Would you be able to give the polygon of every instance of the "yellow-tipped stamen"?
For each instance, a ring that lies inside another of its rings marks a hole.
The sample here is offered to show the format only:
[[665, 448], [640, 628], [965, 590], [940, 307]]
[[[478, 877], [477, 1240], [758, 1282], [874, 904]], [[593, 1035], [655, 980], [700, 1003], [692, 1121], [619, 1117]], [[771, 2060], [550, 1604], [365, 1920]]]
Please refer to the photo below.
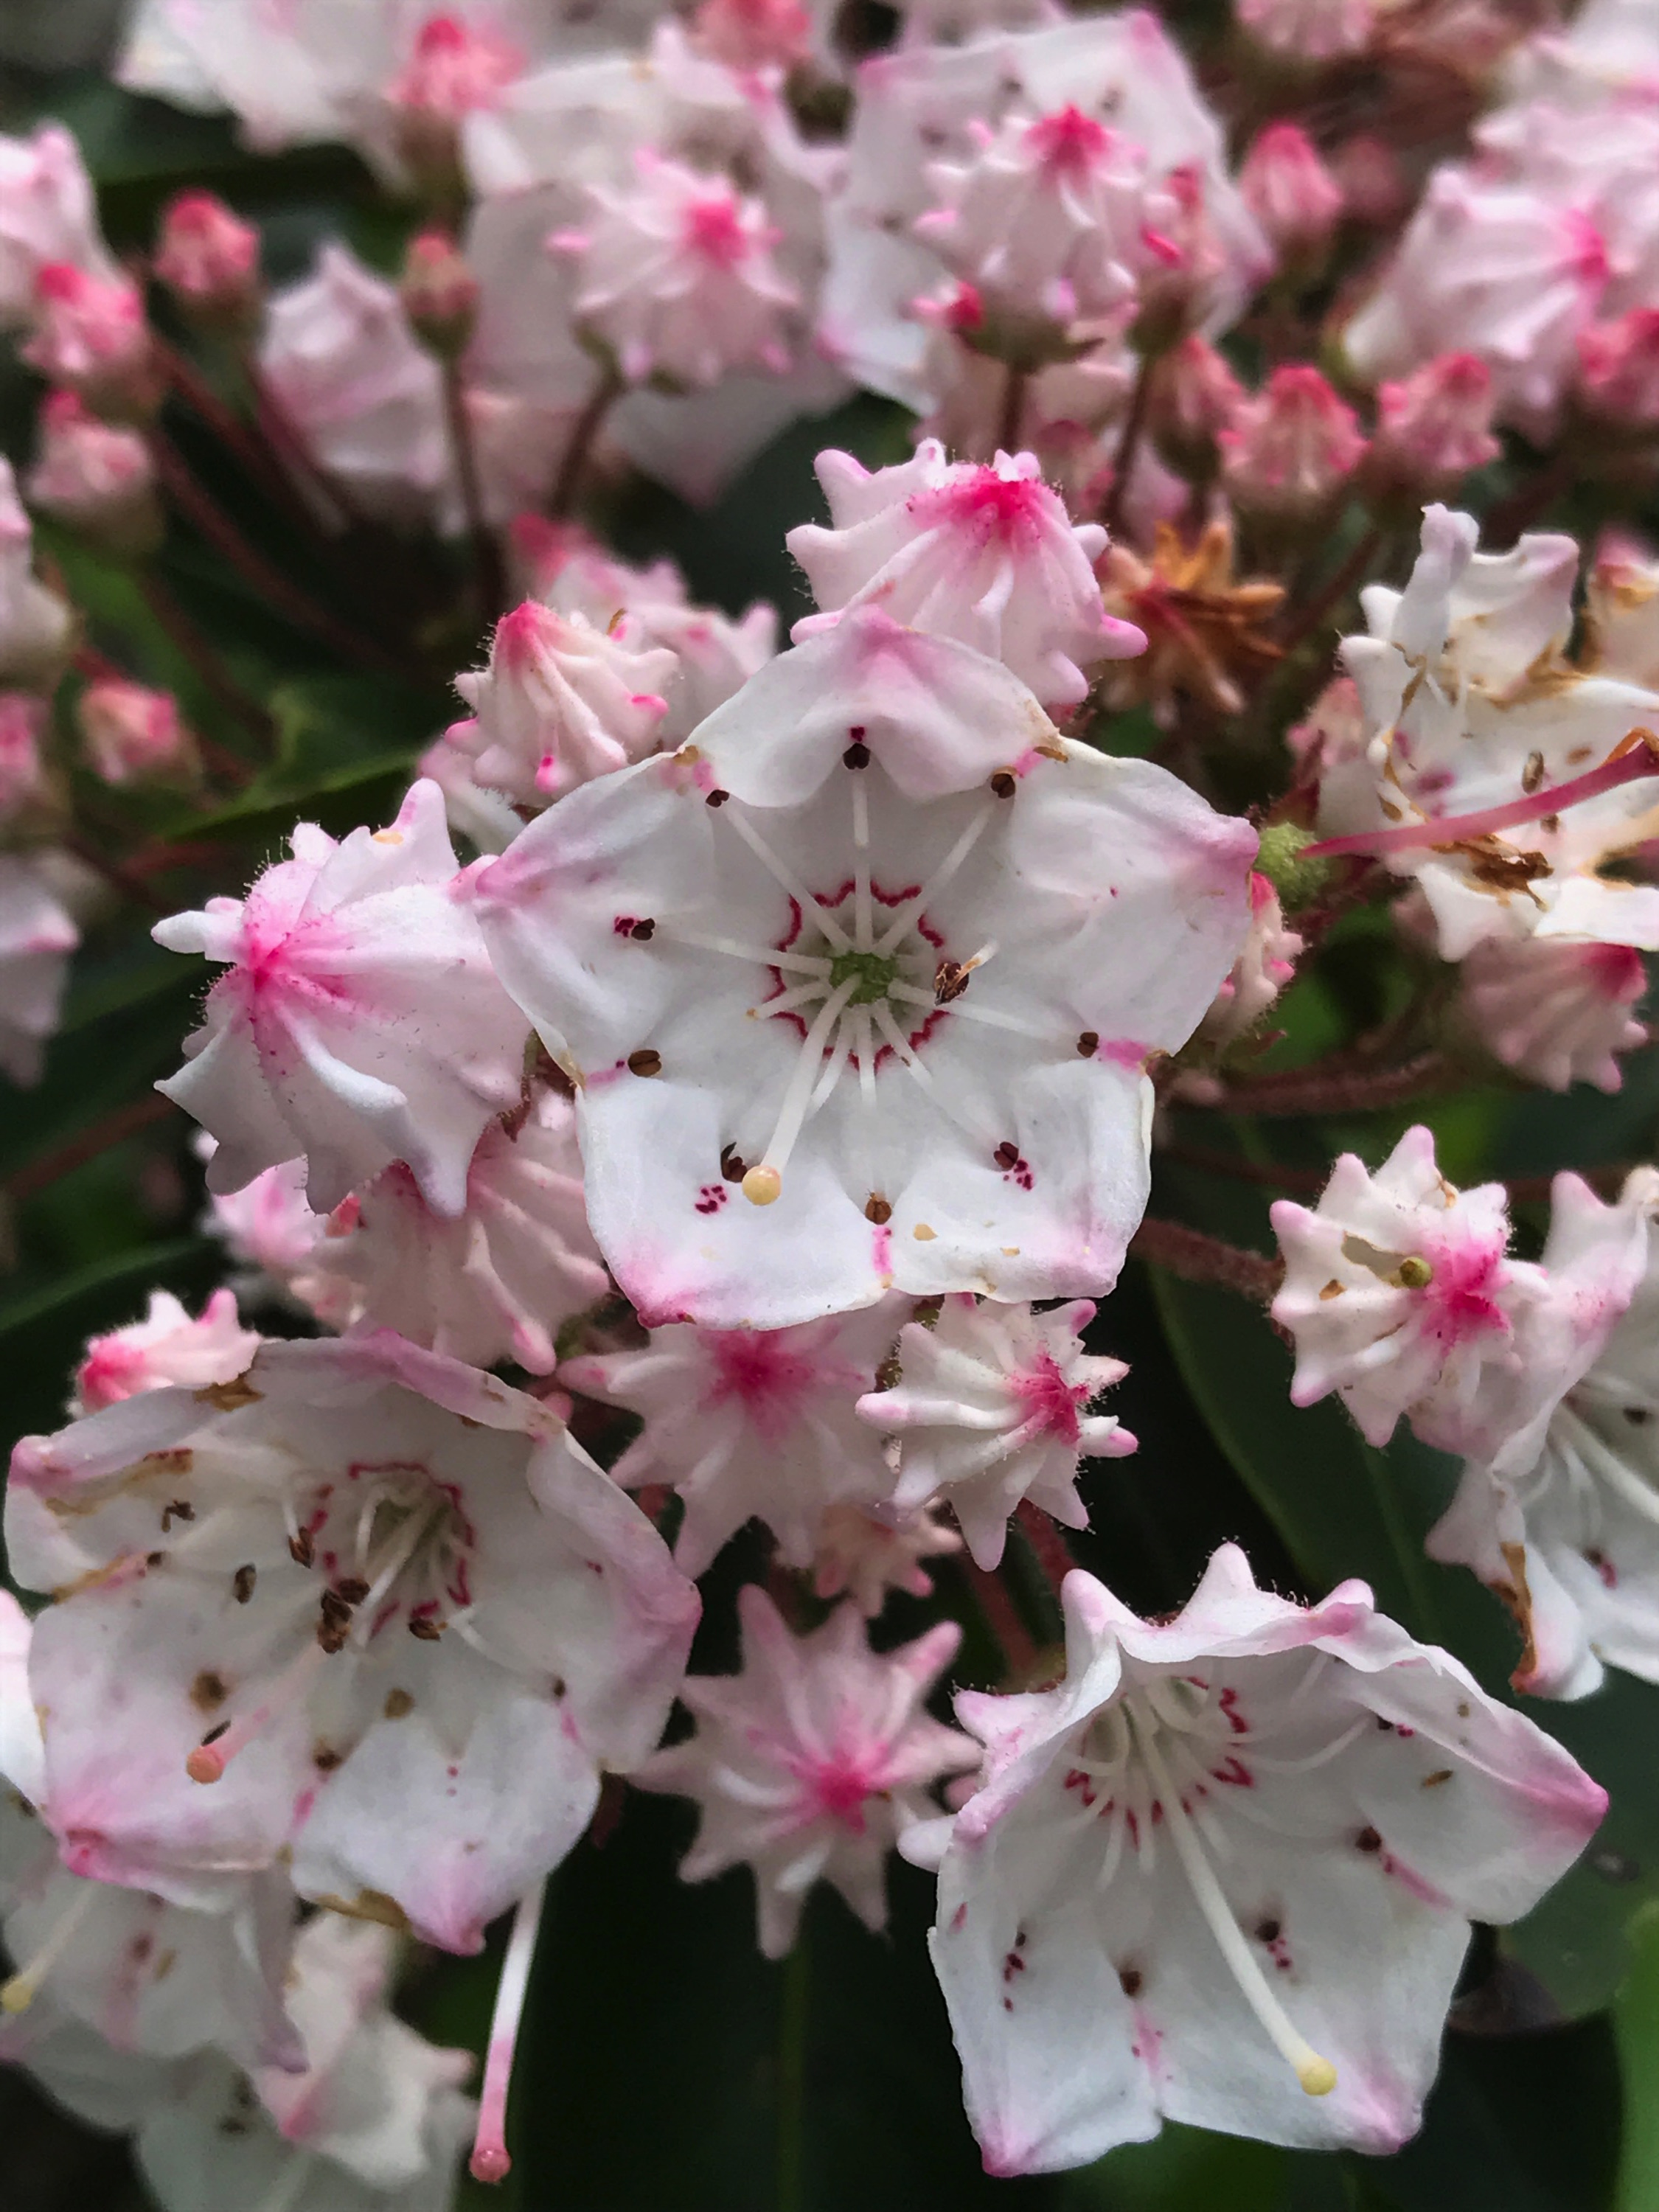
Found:
[[1221, 1889], [1156, 1741], [1157, 1725], [1135, 1713], [1133, 1703], [1126, 1702], [1125, 1715], [1162, 1802], [1173, 1846], [1200, 1910], [1248, 2003], [1308, 2095], [1327, 2095], [1337, 2086], [1336, 2067], [1299, 2035], [1272, 1990]]

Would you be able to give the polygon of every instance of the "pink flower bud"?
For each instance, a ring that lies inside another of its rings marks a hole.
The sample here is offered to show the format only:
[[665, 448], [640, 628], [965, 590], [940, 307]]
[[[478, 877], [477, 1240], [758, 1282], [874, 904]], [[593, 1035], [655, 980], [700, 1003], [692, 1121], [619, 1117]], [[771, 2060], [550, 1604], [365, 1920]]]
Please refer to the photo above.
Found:
[[1262, 392], [1240, 404], [1234, 425], [1218, 434], [1224, 484], [1233, 502], [1246, 514], [1288, 523], [1306, 523], [1328, 512], [1367, 451], [1353, 410], [1341, 401], [1325, 378], [1310, 365], [1290, 362], [1274, 370]]
[[152, 550], [162, 526], [155, 492], [153, 464], [143, 438], [134, 430], [107, 424], [91, 414], [76, 393], [62, 390], [49, 394], [40, 410], [39, 456], [27, 480], [31, 502], [114, 551], [131, 554]]
[[101, 277], [68, 263], [50, 263], [37, 270], [34, 287], [33, 336], [21, 349], [23, 359], [42, 374], [84, 394], [94, 405], [117, 411], [148, 412], [156, 395], [143, 301], [137, 287], [126, 276]]
[[1193, 334], [1159, 360], [1152, 386], [1148, 426], [1160, 458], [1177, 473], [1191, 481], [1205, 482], [1214, 475], [1219, 464], [1218, 434], [1231, 424], [1246, 393], [1223, 356], [1202, 337]]
[[7, 822], [46, 795], [47, 784], [39, 744], [48, 712], [45, 700], [24, 691], [0, 691], [0, 823]]
[[1203, 323], [1229, 270], [1228, 258], [1207, 213], [1205, 177], [1197, 167], [1189, 163], [1173, 170], [1163, 182], [1170, 212], [1157, 228], [1148, 227], [1141, 239], [1148, 258], [1139, 282], [1140, 313], [1132, 334], [1134, 344], [1144, 353], [1161, 352]]
[[523, 73], [526, 58], [510, 41], [461, 17], [440, 14], [428, 17], [420, 27], [410, 59], [386, 88], [384, 98], [397, 113], [398, 149], [418, 175], [441, 182], [453, 179], [458, 165], [458, 126], [467, 114], [495, 106], [501, 92]]
[[788, 70], [807, 58], [812, 40], [812, 16], [799, 0], [702, 0], [692, 19], [692, 40], [699, 52], [733, 70], [750, 70], [771, 65]]
[[1272, 124], [1257, 136], [1246, 156], [1238, 178], [1242, 194], [1276, 250], [1282, 268], [1304, 270], [1322, 263], [1344, 208], [1342, 190], [1305, 132], [1293, 123]]
[[1426, 503], [1449, 497], [1468, 473], [1497, 458], [1502, 447], [1491, 431], [1495, 401], [1491, 373], [1480, 358], [1470, 353], [1449, 353], [1437, 357], [1402, 381], [1382, 383], [1377, 392], [1377, 428], [1363, 469], [1365, 495], [1373, 505], [1390, 503], [1413, 511]]
[[1659, 308], [1637, 308], [1609, 322], [1595, 324], [1580, 334], [1578, 341], [1579, 366], [1578, 398], [1585, 410], [1599, 421], [1626, 430], [1646, 434], [1659, 427]]
[[187, 191], [176, 195], [165, 210], [153, 265], [156, 276], [169, 288], [187, 315], [214, 322], [234, 322], [245, 319], [256, 302], [258, 289], [259, 234], [252, 225], [242, 222], [223, 201], [207, 191]]
[[76, 714], [91, 768], [107, 785], [118, 786], [192, 772], [197, 763], [193, 739], [180, 720], [173, 696], [118, 678], [94, 681], [82, 692]]
[[479, 282], [452, 240], [445, 232], [433, 228], [416, 235], [408, 247], [399, 287], [400, 295], [411, 327], [425, 346], [441, 356], [458, 356], [466, 346], [476, 320], [479, 297]]

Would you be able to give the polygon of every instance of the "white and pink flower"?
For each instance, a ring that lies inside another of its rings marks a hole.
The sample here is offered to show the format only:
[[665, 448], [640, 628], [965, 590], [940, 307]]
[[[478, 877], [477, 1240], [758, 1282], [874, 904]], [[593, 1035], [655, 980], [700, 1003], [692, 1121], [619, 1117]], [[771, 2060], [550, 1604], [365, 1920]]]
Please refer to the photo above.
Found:
[[1000, 1563], [1009, 1516], [1027, 1498], [1068, 1528], [1085, 1528], [1089, 1516], [1075, 1487], [1082, 1458], [1121, 1456], [1136, 1449], [1136, 1440], [1114, 1417], [1092, 1410], [1102, 1394], [1128, 1371], [1122, 1361], [1085, 1353], [1081, 1337], [1097, 1310], [1085, 1299], [1040, 1314], [1025, 1305], [981, 1303], [969, 1295], [947, 1297], [933, 1328], [912, 1322], [898, 1336], [898, 1381], [859, 1399], [859, 1417], [898, 1441], [898, 1479], [891, 1502], [896, 1509], [915, 1510], [937, 1494], [951, 1504], [977, 1565], [990, 1570]]
[[591, 1218], [600, 1249], [646, 1322], [777, 1328], [878, 1300], [888, 1289], [1032, 1298], [1109, 1288], [1146, 1200], [1147, 1057], [1184, 1042], [1238, 952], [1254, 832], [1214, 812], [1164, 771], [1064, 741], [1007, 670], [954, 641], [908, 630], [867, 605], [764, 667], [676, 754], [620, 771], [568, 795], [471, 880], [494, 963], [576, 1086]]
[[76, 1373], [71, 1415], [93, 1413], [142, 1392], [178, 1385], [198, 1389], [231, 1383], [246, 1370], [260, 1344], [259, 1333], [242, 1327], [234, 1292], [222, 1288], [211, 1294], [199, 1317], [191, 1317], [176, 1297], [163, 1290], [151, 1292], [147, 1317], [92, 1340]]
[[700, 1723], [695, 1735], [659, 1753], [634, 1778], [641, 1787], [694, 1797], [702, 1814], [697, 1839], [680, 1867], [683, 1879], [697, 1882], [746, 1862], [756, 1877], [759, 1947], [768, 1958], [783, 1957], [792, 1947], [807, 1893], [820, 1880], [832, 1884], [869, 1929], [885, 1927], [885, 1859], [908, 1825], [926, 1820], [937, 1810], [928, 1792], [942, 1778], [979, 1765], [978, 1746], [926, 1715], [925, 1701], [960, 1644], [960, 1628], [944, 1621], [912, 1643], [879, 1656], [870, 1650], [858, 1607], [844, 1603], [819, 1630], [793, 1636], [763, 1590], [750, 1583], [738, 1595], [745, 1665], [736, 1676], [690, 1676], [680, 1694]]
[[1065, 1581], [1066, 1675], [1054, 1688], [1013, 1697], [960, 1692], [957, 1717], [987, 1747], [985, 1780], [956, 1817], [908, 1833], [905, 1855], [939, 1866], [939, 1912], [931, 1947], [962, 2057], [969, 2112], [991, 2172], [1009, 2175], [1079, 2166], [1173, 2120], [1304, 2147], [1391, 2151], [1414, 2133], [1436, 2069], [1442, 2030], [1474, 1922], [1518, 1919], [1575, 1861], [1601, 1819], [1606, 1793], [1522, 1715], [1486, 1696], [1461, 1663], [1380, 1616], [1364, 1584], [1350, 1581], [1308, 1609], [1257, 1588], [1242, 1552], [1224, 1545], [1185, 1609], [1161, 1624], [1139, 1620], [1086, 1572]]
[[80, 942], [80, 933], [37, 859], [0, 854], [0, 1071], [15, 1084], [27, 1086], [40, 1079], [46, 1043], [58, 1029], [70, 957]]
[[214, 1896], [228, 1867], [251, 1872], [287, 1856], [301, 1894], [350, 1904], [366, 1890], [392, 1899], [426, 1939], [463, 1952], [478, 1948], [483, 1927], [569, 1850], [593, 1810], [602, 1766], [633, 1767], [653, 1747], [677, 1687], [699, 1607], [653, 1528], [540, 1404], [478, 1372], [385, 1335], [360, 1341], [266, 1343], [231, 1384], [148, 1391], [16, 1449], [7, 1501], [7, 1538], [13, 1570], [27, 1587], [68, 1593], [37, 1620], [29, 1677], [46, 1736], [44, 1802], [70, 1870], [194, 1903]]

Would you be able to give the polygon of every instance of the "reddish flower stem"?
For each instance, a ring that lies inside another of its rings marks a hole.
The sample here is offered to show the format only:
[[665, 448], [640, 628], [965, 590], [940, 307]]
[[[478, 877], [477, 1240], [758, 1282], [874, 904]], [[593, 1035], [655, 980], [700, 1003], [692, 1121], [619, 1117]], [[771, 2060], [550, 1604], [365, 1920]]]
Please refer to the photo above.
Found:
[[1024, 1683], [1034, 1671], [1038, 1648], [1000, 1574], [980, 1568], [967, 1553], [962, 1554], [961, 1566], [988, 1626], [1002, 1650], [1008, 1680]]
[[1120, 523], [1131, 475], [1146, 422], [1155, 365], [1158, 356], [1150, 352], [1140, 355], [1127, 411], [1111, 464], [1111, 480], [1099, 518], [1109, 532], [1115, 534]]
[[573, 426], [548, 504], [548, 512], [554, 520], [562, 520], [573, 513], [597, 436], [610, 410], [625, 388], [613, 370], [604, 369]]
[[1076, 1564], [1064, 1533], [1053, 1519], [1028, 1498], [1021, 1500], [1015, 1516], [1054, 1596], [1057, 1607], [1060, 1604], [1061, 1585]]
[[1443, 849], [1534, 821], [1644, 778], [1659, 777], [1659, 737], [1639, 727], [1631, 732], [1610, 757], [1599, 767], [1579, 776], [1508, 803], [1461, 816], [1432, 817], [1418, 823], [1327, 839], [1305, 847], [1300, 857], [1304, 860], [1364, 854], [1374, 855], [1419, 848]]
[[155, 1092], [108, 1112], [75, 1137], [14, 1170], [0, 1186], [8, 1200], [16, 1203], [27, 1200], [75, 1170], [176, 1111], [172, 1101]]
[[1228, 1289], [1265, 1304], [1275, 1294], [1283, 1276], [1281, 1261], [1169, 1220], [1149, 1216], [1143, 1220], [1130, 1244], [1132, 1255], [1189, 1281]]
[[1382, 532], [1375, 525], [1365, 532], [1322, 590], [1303, 608], [1279, 642], [1284, 654], [1287, 657], [1309, 639], [1344, 602], [1367, 574], [1382, 543]]
[[459, 361], [447, 357], [442, 369], [446, 422], [471, 544], [481, 620], [489, 624], [504, 610], [506, 586], [499, 549], [487, 520], [475, 436], [466, 405], [465, 389]]

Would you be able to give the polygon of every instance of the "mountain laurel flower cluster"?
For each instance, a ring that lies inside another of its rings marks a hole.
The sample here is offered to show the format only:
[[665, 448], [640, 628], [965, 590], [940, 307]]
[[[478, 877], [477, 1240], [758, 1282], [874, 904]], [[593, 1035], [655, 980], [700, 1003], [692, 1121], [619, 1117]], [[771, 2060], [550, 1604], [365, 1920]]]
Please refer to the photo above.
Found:
[[[1554, 2203], [1570, 2171], [1646, 2202], [1659, 1608], [1659, 25], [1652, 0], [908, 1], [882, 8], [769, 0], [128, 0], [0, 27], [0, 1310], [8, 1476], [0, 1612], [0, 2059], [81, 2124], [123, 2136], [159, 2212], [455, 2212], [466, 2171], [531, 2206], [720, 2212], [773, 2185], [779, 2206], [1021, 2203], [1410, 2203], [1479, 2167], [1497, 2204]], [[16, 2104], [41, 2212], [58, 2212], [57, 2145]]]

